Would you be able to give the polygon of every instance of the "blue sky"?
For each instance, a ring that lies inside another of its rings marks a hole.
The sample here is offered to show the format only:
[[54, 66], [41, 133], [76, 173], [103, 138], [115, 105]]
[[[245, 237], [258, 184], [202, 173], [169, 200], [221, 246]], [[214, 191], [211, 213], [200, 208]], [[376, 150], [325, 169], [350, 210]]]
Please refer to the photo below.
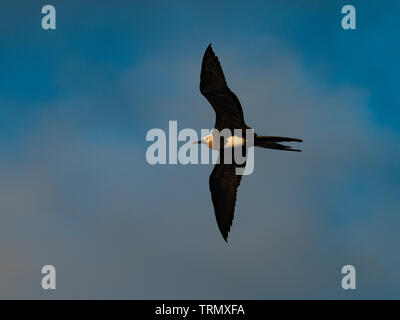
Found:
[[[41, 30], [41, 8], [45, 3], [38, 1], [6, 1], [0, 13], [0, 146], [2, 153], [0, 160], [0, 279], [5, 285], [0, 288], [0, 297], [13, 298], [398, 298], [400, 261], [397, 251], [400, 201], [400, 172], [398, 162], [400, 150], [400, 99], [395, 88], [399, 72], [397, 35], [400, 4], [395, 1], [353, 1], [357, 14], [357, 30], [343, 30], [340, 23], [344, 1], [280, 1], [220, 1], [151, 1], [146, 3], [130, 1], [53, 1], [57, 14], [57, 30]], [[213, 111], [198, 89], [201, 58], [210, 41], [219, 57], [230, 87], [238, 96], [243, 106], [246, 120], [260, 134], [302, 137], [304, 152], [295, 155], [271, 150], [257, 150], [255, 174], [244, 178], [240, 187], [235, 219], [228, 246], [223, 242], [217, 230], [208, 188], [208, 177], [212, 166], [150, 166], [145, 159], [147, 131], [153, 128], [168, 128], [168, 120], [178, 120], [178, 128], [210, 128], [214, 123]], [[58, 289], [51, 294], [40, 288], [40, 269], [43, 264], [55, 264]], [[340, 288], [341, 266], [352, 263], [357, 269], [357, 291], [345, 292]]]

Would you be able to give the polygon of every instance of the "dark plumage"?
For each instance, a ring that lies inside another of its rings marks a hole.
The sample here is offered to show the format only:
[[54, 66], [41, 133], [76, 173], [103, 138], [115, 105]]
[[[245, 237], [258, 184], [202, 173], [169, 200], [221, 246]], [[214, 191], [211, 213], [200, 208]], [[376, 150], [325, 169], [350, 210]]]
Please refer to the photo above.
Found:
[[[242, 137], [246, 136], [244, 131], [251, 128], [246, 125], [244, 120], [243, 111], [239, 100], [235, 94], [228, 88], [224, 74], [218, 58], [214, 53], [211, 44], [207, 48], [203, 58], [200, 77], [200, 91], [207, 99], [215, 111], [216, 115], [215, 129], [221, 131], [224, 129], [230, 129], [233, 135], [234, 129], [242, 129]], [[223, 150], [220, 154], [220, 161], [215, 166], [210, 176], [209, 183], [213, 205], [218, 226], [221, 233], [226, 242], [234, 216], [234, 212], [238, 187], [240, 184], [242, 176], [236, 174], [237, 167], [245, 167], [245, 164], [239, 165], [234, 162], [230, 164], [224, 164], [223, 157]], [[302, 142], [302, 139], [284, 137], [266, 136], [258, 136], [255, 134], [254, 141], [254, 145], [259, 147], [266, 148], [290, 151], [301, 151], [281, 144], [279, 142], [291, 141]]]

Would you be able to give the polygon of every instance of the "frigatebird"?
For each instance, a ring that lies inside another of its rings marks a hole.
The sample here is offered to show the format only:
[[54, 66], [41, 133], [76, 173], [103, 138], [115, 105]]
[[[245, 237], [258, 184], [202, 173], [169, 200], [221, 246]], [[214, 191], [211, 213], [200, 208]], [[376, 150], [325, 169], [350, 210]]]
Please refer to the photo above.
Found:
[[[216, 149], [234, 148], [236, 147], [247, 148], [244, 134], [237, 136], [233, 135], [235, 129], [243, 132], [248, 129], [252, 129], [245, 124], [242, 108], [238, 98], [228, 87], [223, 71], [218, 58], [213, 51], [211, 44], [208, 45], [203, 57], [200, 78], [200, 93], [205, 96], [213, 108], [216, 114], [216, 120], [213, 132], [196, 142], [206, 144], [209, 148]], [[242, 176], [237, 174], [236, 168], [245, 166], [245, 163], [239, 164], [234, 160], [226, 164], [223, 158], [223, 153], [220, 149], [219, 161], [215, 166], [209, 178], [209, 184], [216, 220], [223, 239], [227, 242], [228, 234], [233, 222], [237, 191]], [[302, 142], [302, 139], [276, 136], [259, 136], [254, 133], [253, 146], [265, 148], [289, 151], [302, 151], [279, 143], [280, 142]], [[217, 142], [214, 132], [220, 132], [224, 129], [229, 129], [232, 135]]]

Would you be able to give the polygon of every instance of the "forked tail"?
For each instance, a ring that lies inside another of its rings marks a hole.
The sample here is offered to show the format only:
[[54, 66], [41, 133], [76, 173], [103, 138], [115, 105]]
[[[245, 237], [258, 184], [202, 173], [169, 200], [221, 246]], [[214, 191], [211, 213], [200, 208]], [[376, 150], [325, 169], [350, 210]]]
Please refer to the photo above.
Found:
[[283, 145], [277, 142], [302, 142], [303, 140], [301, 139], [285, 137], [267, 136], [256, 136], [255, 139], [255, 146], [263, 148], [291, 151], [301, 152], [302, 151], [298, 149], [294, 149], [290, 146]]

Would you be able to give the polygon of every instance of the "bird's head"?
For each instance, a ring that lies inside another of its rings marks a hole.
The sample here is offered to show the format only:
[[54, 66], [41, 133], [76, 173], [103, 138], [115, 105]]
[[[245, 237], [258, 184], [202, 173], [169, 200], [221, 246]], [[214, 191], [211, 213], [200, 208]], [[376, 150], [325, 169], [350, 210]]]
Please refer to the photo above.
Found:
[[212, 148], [213, 135], [211, 134], [208, 135], [203, 137], [202, 136], [201, 140], [197, 141], [192, 142], [194, 143], [202, 143], [206, 145], [210, 148]]

